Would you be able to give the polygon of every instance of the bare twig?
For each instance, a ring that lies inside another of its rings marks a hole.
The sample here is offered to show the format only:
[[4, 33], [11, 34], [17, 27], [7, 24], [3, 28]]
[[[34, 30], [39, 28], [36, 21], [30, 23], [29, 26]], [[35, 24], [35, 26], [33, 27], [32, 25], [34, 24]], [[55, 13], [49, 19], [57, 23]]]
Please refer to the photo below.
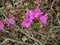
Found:
[[[4, 41], [1, 43], [0, 44], [1, 45], [8, 41], [16, 42], [18, 43], [25, 44], [29, 44], [21, 41], [19, 41], [12, 39], [8, 38], [4, 38]], [[31, 45], [30, 43], [29, 45]]]
[[43, 45], [45, 45], [47, 41], [48, 40], [50, 35], [48, 33], [48, 35]]
[[1, 43], [0, 44], [4, 44], [5, 42], [10, 41], [19, 43], [23, 43], [20, 41], [15, 40], [8, 38], [4, 38], [5, 40]]
[[[55, 2], [55, 0], [53, 0], [52, 4], [51, 5], [51, 9], [55, 14], [56, 15], [55, 11], [53, 9], [53, 5]], [[53, 24], [52, 23], [53, 20], [51, 15], [51, 28]]]
[[59, 13], [57, 13], [57, 18], [59, 25], [60, 23], [60, 21], [58, 15], [59, 17]]
[[50, 5], [46, 5], [46, 6], [40, 8], [43, 9], [44, 9], [48, 7]]
[[53, 6], [55, 2], [55, 0], [53, 0], [52, 4], [51, 5], [51, 10], [56, 14], [53, 8]]
[[36, 41], [35, 44], [35, 45], [39, 45]]
[[54, 26], [54, 28], [60, 28], [60, 26]]

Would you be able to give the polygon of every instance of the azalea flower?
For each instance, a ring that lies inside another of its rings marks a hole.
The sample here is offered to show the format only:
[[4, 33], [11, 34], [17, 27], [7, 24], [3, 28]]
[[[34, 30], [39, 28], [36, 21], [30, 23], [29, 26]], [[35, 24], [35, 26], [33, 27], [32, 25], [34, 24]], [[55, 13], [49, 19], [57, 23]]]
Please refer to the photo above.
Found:
[[43, 17], [43, 14], [40, 18], [40, 21], [44, 24], [46, 24], [47, 18], [48, 20], [48, 13], [46, 13]]
[[9, 27], [11, 24], [15, 24], [16, 23], [14, 19], [13, 18], [9, 18], [4, 20], [4, 24], [7, 24]]
[[30, 28], [30, 25], [32, 21], [33, 20], [31, 20], [28, 18], [24, 18], [23, 22], [22, 23], [23, 26], [28, 28], [29, 26]]
[[4, 29], [4, 25], [2, 21], [0, 21], [0, 31], [2, 29], [3, 30]]

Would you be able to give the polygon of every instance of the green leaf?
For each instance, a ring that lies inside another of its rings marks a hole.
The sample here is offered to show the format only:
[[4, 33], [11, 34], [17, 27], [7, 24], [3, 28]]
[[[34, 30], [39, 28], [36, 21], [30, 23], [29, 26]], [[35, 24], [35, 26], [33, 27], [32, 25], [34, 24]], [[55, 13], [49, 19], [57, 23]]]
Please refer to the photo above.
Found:
[[38, 28], [38, 25], [34, 23], [33, 28]]

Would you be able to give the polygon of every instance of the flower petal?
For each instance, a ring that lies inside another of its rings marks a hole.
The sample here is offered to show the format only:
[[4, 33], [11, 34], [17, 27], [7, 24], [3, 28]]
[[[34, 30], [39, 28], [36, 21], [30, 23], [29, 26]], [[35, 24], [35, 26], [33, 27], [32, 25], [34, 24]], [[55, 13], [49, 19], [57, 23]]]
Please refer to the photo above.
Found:
[[0, 21], [0, 29], [4, 29], [4, 25], [2, 21]]
[[40, 21], [44, 24], [46, 24], [46, 22], [48, 18], [48, 14], [46, 13], [45, 15], [40, 17]]

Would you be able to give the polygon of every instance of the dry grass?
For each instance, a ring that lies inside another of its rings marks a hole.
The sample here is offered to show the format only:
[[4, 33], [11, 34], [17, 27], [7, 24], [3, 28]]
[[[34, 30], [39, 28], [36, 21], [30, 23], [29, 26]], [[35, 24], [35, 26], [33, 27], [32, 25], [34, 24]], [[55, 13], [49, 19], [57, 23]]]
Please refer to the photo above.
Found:
[[[9, 13], [13, 13], [14, 17], [16, 21], [16, 24], [11, 26], [12, 27], [5, 26], [5, 30], [1, 31], [0, 32], [0, 45], [60, 45], [60, 0], [0, 0], [0, 20], [5, 20], [3, 19], [7, 18], [7, 14]], [[47, 12], [49, 14], [49, 18], [47, 23], [48, 24], [44, 25], [39, 22], [39, 19], [34, 20], [34, 21], [30, 28], [28, 28], [28, 29], [21, 26], [22, 21], [25, 15], [26, 9], [26, 8], [33, 9], [37, 6], [38, 5], [39, 5], [42, 11]]]

